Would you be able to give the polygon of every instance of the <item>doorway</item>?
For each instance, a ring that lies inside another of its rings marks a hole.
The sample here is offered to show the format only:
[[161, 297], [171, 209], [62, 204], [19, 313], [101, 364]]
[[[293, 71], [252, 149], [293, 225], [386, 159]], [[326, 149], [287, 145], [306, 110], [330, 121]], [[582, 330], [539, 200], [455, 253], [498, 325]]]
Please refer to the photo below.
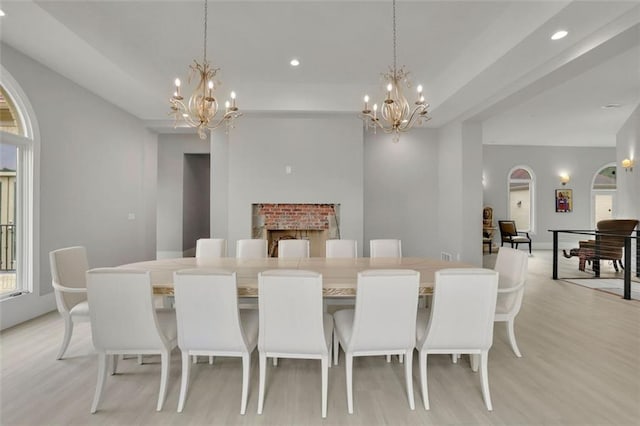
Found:
[[182, 247], [184, 256], [195, 256], [195, 251], [196, 241], [200, 238], [210, 238], [210, 154], [184, 154], [183, 182], [183, 242]]

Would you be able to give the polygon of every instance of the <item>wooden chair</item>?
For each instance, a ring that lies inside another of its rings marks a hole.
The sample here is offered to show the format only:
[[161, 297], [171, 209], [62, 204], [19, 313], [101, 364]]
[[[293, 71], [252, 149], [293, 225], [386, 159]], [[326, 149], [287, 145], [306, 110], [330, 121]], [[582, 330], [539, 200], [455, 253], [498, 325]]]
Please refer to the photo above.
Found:
[[510, 244], [512, 248], [518, 249], [519, 244], [529, 244], [529, 254], [531, 254], [532, 247], [531, 246], [531, 239], [528, 232], [517, 231], [517, 229], [515, 221], [509, 220], [501, 220], [503, 221], [498, 221], [501, 238], [501, 247], [506, 242]]
[[[622, 262], [623, 250], [625, 237], [630, 235], [639, 223], [639, 220], [627, 219], [611, 219], [598, 221], [597, 228], [598, 233], [597, 240], [588, 240], [580, 241], [578, 253], [579, 260], [579, 270], [584, 271], [586, 261], [612, 260], [615, 271], [619, 271], [617, 263], [624, 269]], [[596, 254], [596, 241], [599, 240], [599, 249]]]

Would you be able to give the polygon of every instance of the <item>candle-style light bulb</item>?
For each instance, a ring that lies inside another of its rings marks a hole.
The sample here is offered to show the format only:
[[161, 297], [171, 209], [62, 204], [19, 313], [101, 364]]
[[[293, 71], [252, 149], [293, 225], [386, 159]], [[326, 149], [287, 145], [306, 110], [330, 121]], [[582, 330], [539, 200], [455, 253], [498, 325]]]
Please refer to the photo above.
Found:
[[230, 102], [228, 100], [225, 102], [225, 106], [227, 113], [229, 110], [230, 106]]
[[423, 90], [423, 89], [422, 85], [418, 85], [417, 88], [418, 95], [419, 94], [421, 94]]
[[236, 94], [233, 90], [230, 94], [231, 100], [231, 106], [235, 108], [236, 106]]
[[377, 117], [377, 112], [378, 106], [377, 104], [378, 103], [374, 104], [373, 108], [374, 114], [374, 119], [378, 118]]
[[213, 81], [210, 80], [208, 83], [208, 96], [209, 98], [213, 98], [213, 91], [214, 85]]
[[180, 96], [180, 90], [181, 82], [179, 78], [176, 78], [174, 82], [175, 84], [176, 90], [174, 96], [174, 97], [179, 98]]
[[364, 98], [364, 111], [367, 111], [368, 109], [369, 96], [367, 95], [365, 95]]

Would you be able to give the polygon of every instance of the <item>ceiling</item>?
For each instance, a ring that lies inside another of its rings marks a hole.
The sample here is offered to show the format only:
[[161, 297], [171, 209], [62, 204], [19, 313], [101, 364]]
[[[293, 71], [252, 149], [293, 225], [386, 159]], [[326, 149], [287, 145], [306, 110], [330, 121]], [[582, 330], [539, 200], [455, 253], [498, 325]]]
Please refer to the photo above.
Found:
[[[415, 86], [422, 83], [433, 119], [426, 126], [436, 128], [455, 120], [483, 121], [484, 143], [580, 146], [615, 146], [615, 134], [640, 101], [640, 1], [589, 0], [571, 1], [411, 1], [397, 0], [398, 65], [407, 65]], [[365, 92], [377, 100], [384, 86], [380, 76], [392, 62], [392, 9], [390, 0], [354, 1], [227, 1], [209, 0], [208, 57], [220, 69], [220, 99], [235, 89], [239, 106], [245, 114], [312, 113], [357, 116]], [[143, 120], [155, 128], [170, 128], [168, 100], [176, 77], [186, 80], [189, 63], [203, 56], [203, 1], [139, 0], [49, 1], [3, 0], [0, 36], [2, 41]], [[550, 35], [560, 28], [570, 32], [563, 40], [551, 41]], [[288, 63], [295, 56], [302, 65], [293, 69]], [[602, 105], [619, 104], [617, 108], [602, 109]]]

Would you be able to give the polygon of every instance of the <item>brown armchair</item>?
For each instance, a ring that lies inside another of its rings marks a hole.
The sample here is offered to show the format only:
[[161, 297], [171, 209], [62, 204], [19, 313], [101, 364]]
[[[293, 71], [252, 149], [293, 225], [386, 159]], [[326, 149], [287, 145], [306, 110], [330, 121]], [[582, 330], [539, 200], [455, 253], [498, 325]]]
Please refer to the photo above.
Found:
[[516, 225], [515, 221], [508, 220], [501, 220], [503, 221], [498, 221], [501, 238], [501, 247], [505, 242], [510, 243], [512, 249], [513, 248], [518, 249], [519, 244], [529, 244], [529, 254], [531, 254], [532, 247], [531, 246], [531, 239], [529, 236], [528, 232], [521, 232], [517, 231]]
[[612, 260], [615, 271], [618, 271], [618, 263], [623, 270], [624, 268], [622, 262], [623, 250], [625, 237], [630, 235], [639, 223], [639, 220], [627, 219], [600, 220], [597, 225], [597, 231], [599, 235], [599, 253], [596, 253], [596, 240], [585, 240], [579, 242], [579, 248], [577, 254], [579, 258], [579, 270], [584, 271], [586, 261]]

